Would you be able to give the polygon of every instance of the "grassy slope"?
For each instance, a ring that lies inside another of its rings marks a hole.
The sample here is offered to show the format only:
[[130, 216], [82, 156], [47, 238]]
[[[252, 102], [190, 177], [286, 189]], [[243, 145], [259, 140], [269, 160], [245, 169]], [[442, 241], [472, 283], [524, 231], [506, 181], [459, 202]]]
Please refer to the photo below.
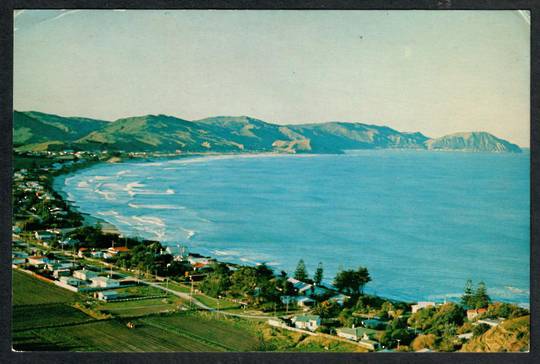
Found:
[[529, 350], [530, 334], [529, 326], [530, 324], [530, 316], [521, 317], [507, 320], [498, 326], [490, 329], [480, 336], [472, 339], [463, 346], [461, 351], [470, 352], [516, 352]]

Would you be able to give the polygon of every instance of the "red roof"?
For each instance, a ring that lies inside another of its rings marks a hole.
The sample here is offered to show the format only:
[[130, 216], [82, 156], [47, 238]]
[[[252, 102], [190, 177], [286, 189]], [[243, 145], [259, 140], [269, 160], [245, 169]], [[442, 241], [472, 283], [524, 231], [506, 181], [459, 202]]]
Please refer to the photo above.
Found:
[[201, 268], [206, 266], [206, 264], [200, 263], [196, 263], [192, 265], [194, 268]]
[[80, 249], [79, 247], [79, 251], [85, 251], [89, 249], [85, 247], [81, 247]]
[[126, 247], [112, 247], [108, 249], [111, 250], [119, 252], [128, 252], [130, 249]]

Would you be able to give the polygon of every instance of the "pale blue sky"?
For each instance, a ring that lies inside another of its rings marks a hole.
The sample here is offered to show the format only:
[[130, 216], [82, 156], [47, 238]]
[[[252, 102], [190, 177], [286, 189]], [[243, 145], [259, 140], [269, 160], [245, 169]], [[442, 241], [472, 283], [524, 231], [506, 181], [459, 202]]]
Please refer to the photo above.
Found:
[[529, 146], [529, 49], [530, 27], [527, 14], [514, 11], [146, 11], [77, 11], [26, 10], [15, 14], [14, 77], [14, 105], [16, 110], [34, 110], [72, 116], [76, 115], [112, 120], [123, 117], [147, 114], [168, 114], [191, 120], [216, 115], [247, 115], [277, 123], [299, 123], [338, 120], [387, 125], [402, 131], [421, 131], [432, 138], [453, 132], [484, 130], [523, 146]]

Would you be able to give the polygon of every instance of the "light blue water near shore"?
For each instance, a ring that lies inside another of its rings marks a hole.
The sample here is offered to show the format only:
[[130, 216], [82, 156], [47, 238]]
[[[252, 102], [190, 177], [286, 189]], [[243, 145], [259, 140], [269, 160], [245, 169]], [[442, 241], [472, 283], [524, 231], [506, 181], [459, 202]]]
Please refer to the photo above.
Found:
[[385, 150], [381, 151], [360, 151], [342, 155], [238, 157], [211, 157], [100, 165], [55, 180], [55, 187], [68, 195], [82, 211], [110, 222], [127, 234], [166, 241], [171, 245], [184, 244], [192, 251], [211, 255], [226, 261], [254, 264], [263, 261], [277, 269], [292, 272], [300, 258], [304, 259], [311, 274], [319, 261], [323, 262], [326, 277], [331, 279], [339, 268], [369, 267], [373, 280], [366, 288], [368, 292], [405, 300], [433, 300], [454, 299], [461, 294], [466, 280], [485, 281], [493, 298], [522, 303], [529, 303], [529, 154], [447, 153]]

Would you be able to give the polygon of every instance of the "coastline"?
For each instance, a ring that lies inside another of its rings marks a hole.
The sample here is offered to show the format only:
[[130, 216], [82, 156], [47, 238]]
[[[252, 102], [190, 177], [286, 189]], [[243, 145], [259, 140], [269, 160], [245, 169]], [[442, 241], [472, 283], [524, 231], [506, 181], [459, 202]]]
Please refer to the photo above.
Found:
[[[120, 164], [128, 162], [131, 163], [156, 163], [161, 160], [174, 161], [185, 160], [187, 164], [189, 159], [206, 160], [214, 160], [236, 158], [253, 158], [276, 157], [315, 157], [319, 154], [295, 154], [273, 153], [222, 153], [200, 154], [196, 154], [167, 157], [155, 157], [140, 159], [124, 159], [114, 163]], [[112, 223], [100, 217], [97, 217], [84, 212], [81, 212], [75, 202], [69, 200], [67, 194], [59, 188], [54, 188], [56, 183], [53, 183], [54, 190], [75, 210], [82, 216], [86, 225], [94, 225], [99, 222], [102, 227], [103, 232], [108, 233], [122, 235], [122, 231]], [[194, 250], [193, 253], [198, 253], [215, 259], [221, 262], [233, 262], [234, 264], [250, 266], [259, 264], [262, 262], [251, 262], [243, 261], [241, 258], [224, 260], [221, 255], [213, 253], [213, 248], [202, 248], [199, 250]], [[109, 161], [101, 161], [74, 171], [60, 175], [54, 177], [54, 181], [68, 178], [84, 169], [102, 165], [103, 162], [107, 163]], [[427, 300], [439, 302], [448, 301], [456, 301], [449, 293], [448, 296], [444, 295], [438, 295], [438, 297], [420, 296], [416, 297], [417, 300]], [[411, 297], [404, 298], [397, 296], [393, 296], [386, 293], [382, 295], [378, 295], [376, 290], [372, 291], [366, 290], [371, 294], [391, 300], [409, 302], [413, 300]], [[530, 305], [530, 297], [528, 302], [510, 299], [501, 299], [501, 301], [523, 305]], [[164, 246], [171, 245], [159, 239], [153, 239], [160, 241]]]

